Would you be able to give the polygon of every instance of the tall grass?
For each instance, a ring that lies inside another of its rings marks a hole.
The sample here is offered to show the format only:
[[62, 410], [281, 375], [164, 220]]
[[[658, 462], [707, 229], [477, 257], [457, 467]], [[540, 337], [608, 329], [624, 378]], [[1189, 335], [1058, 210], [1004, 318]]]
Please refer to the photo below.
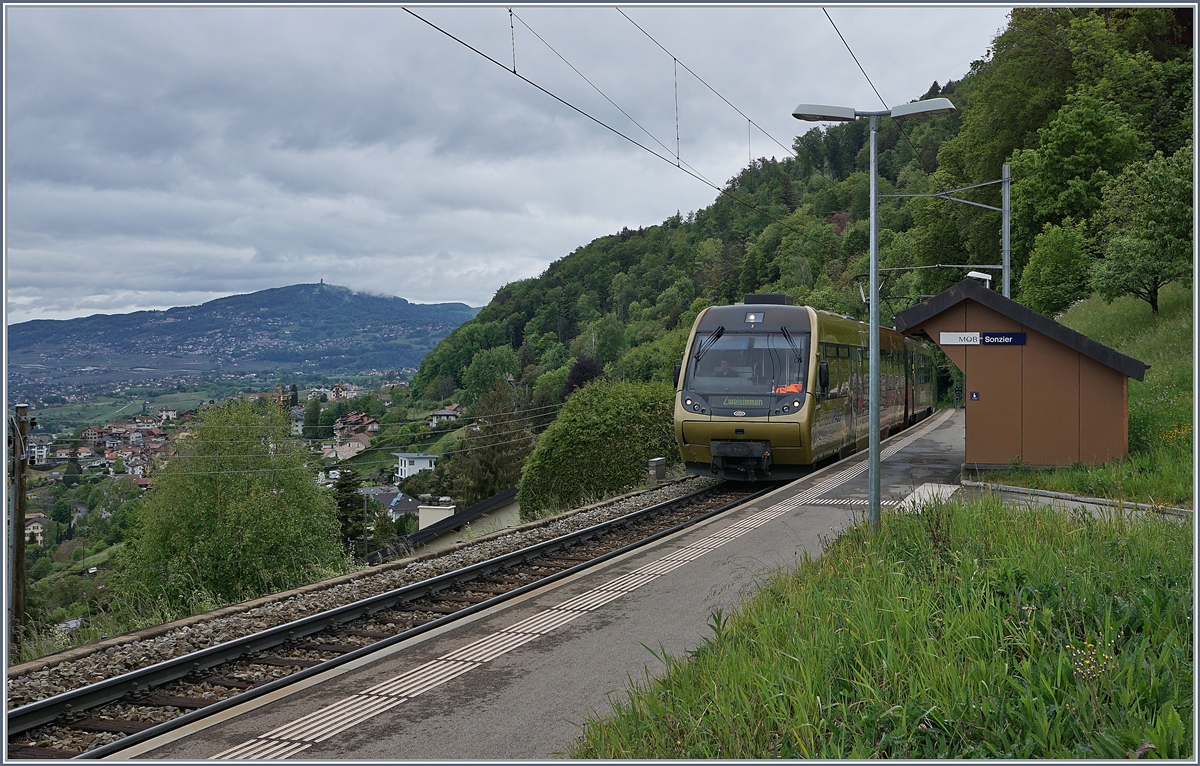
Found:
[[1171, 284], [1160, 293], [1160, 313], [1155, 317], [1146, 302], [1127, 297], [1106, 304], [1098, 297], [1079, 302], [1057, 319], [1063, 324], [1125, 354], [1151, 365], [1143, 381], [1129, 380], [1129, 457], [1100, 467], [1078, 466], [1060, 469], [1030, 471], [1017, 466], [1008, 472], [988, 473], [984, 480], [1037, 488], [1145, 502], [1193, 507], [1193, 383], [1194, 375], [1192, 290]]
[[102, 611], [89, 606], [81, 616], [85, 619], [84, 625], [71, 630], [63, 630], [58, 622], [30, 620], [23, 626], [21, 640], [11, 647], [11, 663], [22, 663], [105, 638], [167, 623], [228, 605], [202, 589], [197, 589], [181, 604], [173, 604], [166, 598], [151, 598], [144, 594], [124, 593], [117, 594]]
[[687, 658], [668, 658], [665, 676], [640, 683], [608, 718], [588, 722], [571, 755], [603, 758], [1035, 758], [1123, 758], [1132, 753], [1178, 758], [1192, 755], [1192, 524], [1152, 517], [1064, 515], [1048, 509], [1005, 507], [993, 496], [968, 503], [933, 504], [917, 515], [887, 515], [880, 535], [872, 541], [860, 525], [839, 538], [818, 560], [804, 560], [795, 571], [778, 575], [737, 616], [713, 618], [713, 636]]

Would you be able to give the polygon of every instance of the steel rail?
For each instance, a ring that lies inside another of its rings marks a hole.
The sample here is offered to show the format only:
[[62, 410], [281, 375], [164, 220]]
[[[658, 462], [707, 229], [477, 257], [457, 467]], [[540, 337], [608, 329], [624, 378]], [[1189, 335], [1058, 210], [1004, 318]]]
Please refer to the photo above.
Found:
[[[777, 488], [778, 484], [771, 485], [681, 523], [589, 560], [552, 574], [480, 603], [468, 606], [456, 612], [401, 632], [393, 636], [263, 685], [254, 687], [241, 693], [73, 757], [77, 759], [103, 758], [211, 715], [352, 661], [455, 621], [589, 568], [597, 564], [641, 547], [757, 498]], [[488, 569], [478, 571], [474, 576], [485, 575], [576, 543], [583, 542], [607, 531], [633, 522], [639, 517], [650, 516], [691, 499], [716, 492], [723, 482], [686, 495], [512, 553], [445, 575], [360, 602], [366, 603], [479, 567], [495, 564]], [[423, 592], [435, 592], [475, 578], [464, 576], [437, 589]], [[387, 606], [374, 609], [382, 612]]]
[[[722, 485], [715, 485], [556, 538], [473, 565], [256, 633], [13, 709], [7, 715], [9, 736], [58, 721], [67, 723], [89, 709], [120, 700], [136, 703], [137, 698], [164, 684], [298, 640], [329, 628], [358, 619], [558, 550], [714, 492]], [[608, 555], [548, 576], [525, 586], [374, 643], [360, 649], [236, 695], [76, 757], [98, 757], [116, 745], [126, 746], [163, 732], [242, 701], [351, 660], [498, 603], [602, 560]], [[709, 513], [683, 524], [680, 528], [708, 517]], [[658, 538], [653, 536], [633, 546]]]

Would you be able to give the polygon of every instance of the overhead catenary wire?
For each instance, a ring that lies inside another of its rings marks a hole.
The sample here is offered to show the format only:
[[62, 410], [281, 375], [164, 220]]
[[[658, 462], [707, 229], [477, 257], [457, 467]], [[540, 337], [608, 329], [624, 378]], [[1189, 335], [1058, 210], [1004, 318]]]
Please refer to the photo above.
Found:
[[[547, 41], [524, 20], [519, 15], [513, 14], [530, 32], [590, 86], [615, 108], [661, 147], [670, 155], [671, 151], [668, 147], [622, 108], [606, 94]], [[678, 109], [676, 95], [676, 112], [677, 146], [675, 153], [675, 166], [680, 169], [681, 164], [686, 166], [712, 187], [716, 185], [688, 163], [681, 163], [679, 151]]]
[[[791, 229], [807, 240], [810, 236], [807, 232], [726, 190], [686, 167], [676, 166], [672, 158], [663, 156], [641, 143], [538, 84], [520, 74], [512, 73], [517, 77], [531, 86], [584, 117], [663, 161], [675, 166], [682, 172], [704, 183], [713, 189], [720, 195], [727, 197], [733, 202], [751, 210], [769, 220]], [[490, 56], [407, 8], [402, 8], [405, 12], [485, 59], [508, 72], [508, 68]]]
[[831, 17], [826, 9], [822, 6], [822, 11], [833, 27], [838, 36], [841, 40], [877, 97], [886, 110], [891, 108], [883, 98], [865, 70], [850, 46]]
[[[891, 108], [883, 98], [877, 89], [844, 36], [825, 8], [821, 9], [835, 30], [838, 36], [860, 70], [885, 109], [890, 110]], [[924, 160], [920, 152], [912, 142], [902, 124], [897, 121], [897, 127], [917, 158], [921, 160], [922, 165], [924, 165]]]
[[652, 35], [625, 13], [621, 8], [617, 7], [617, 11], [676, 62], [719, 98], [756, 128], [784, 150], [793, 156], [796, 156], [794, 151], [780, 142], [771, 134], [755, 122], [689, 67], [664, 46]]
[[513, 12], [510, 6], [508, 10], [510, 25], [510, 36], [512, 48], [512, 60], [513, 58], [512, 72], [516, 75], [515, 44], [515, 28], [513, 24]]
[[[752, 150], [750, 145], [751, 137], [750, 125], [757, 129], [778, 146], [794, 158], [798, 157], [797, 151], [785, 145], [746, 114], [678, 58], [643, 27], [633, 20], [618, 7], [616, 10], [656, 45], [672, 58], [677, 66], [681, 66], [733, 110], [748, 121], [748, 161], [753, 164]], [[826, 175], [823, 169], [813, 168], [817, 175], [832, 185], [836, 185], [836, 181]]]

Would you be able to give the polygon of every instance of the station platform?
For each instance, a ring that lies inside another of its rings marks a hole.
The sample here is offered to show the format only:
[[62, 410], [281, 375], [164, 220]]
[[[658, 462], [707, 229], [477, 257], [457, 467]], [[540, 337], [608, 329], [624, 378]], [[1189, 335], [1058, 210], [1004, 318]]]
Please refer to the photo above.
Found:
[[[466, 619], [229, 710], [204, 721], [111, 756], [115, 759], [295, 759], [299, 760], [540, 759], [564, 757], [587, 719], [606, 715], [632, 683], [662, 671], [662, 653], [680, 657], [707, 638], [713, 612], [730, 613], [778, 569], [793, 566], [802, 556], [819, 557], [824, 543], [864, 515], [868, 488], [865, 452], [790, 483], [750, 503], [640, 549]], [[956, 485], [964, 458], [964, 413], [945, 410], [882, 443], [881, 486], [885, 506], [898, 505], [924, 485]]]

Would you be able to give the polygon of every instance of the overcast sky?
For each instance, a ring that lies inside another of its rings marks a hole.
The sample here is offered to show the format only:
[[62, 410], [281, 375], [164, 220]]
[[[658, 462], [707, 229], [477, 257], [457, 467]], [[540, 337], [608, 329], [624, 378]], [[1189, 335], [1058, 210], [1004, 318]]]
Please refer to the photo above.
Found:
[[[6, 300], [8, 322], [165, 308], [289, 284], [324, 281], [421, 302], [459, 301], [480, 307], [506, 282], [541, 274], [548, 264], [599, 236], [650, 224], [712, 204], [714, 190], [598, 125], [399, 8], [212, 7], [7, 7], [5, 48], [7, 165]], [[663, 155], [676, 149], [676, 89], [673, 59], [613, 7], [514, 7], [513, 27], [506, 7], [411, 7], [414, 12], [500, 62], [518, 73]], [[789, 116], [800, 101], [880, 109], [878, 100], [820, 7], [632, 7], [621, 9], [672, 54], [786, 147], [809, 126]], [[934, 82], [961, 78], [1004, 26], [1009, 7], [829, 7], [830, 14], [889, 107], [918, 98]], [[788, 153], [738, 114], [680, 66], [678, 70], [678, 128], [681, 159], [718, 186], [735, 176], [752, 155], [782, 158]], [[667, 147], [663, 149], [568, 67], [534, 32]]]

